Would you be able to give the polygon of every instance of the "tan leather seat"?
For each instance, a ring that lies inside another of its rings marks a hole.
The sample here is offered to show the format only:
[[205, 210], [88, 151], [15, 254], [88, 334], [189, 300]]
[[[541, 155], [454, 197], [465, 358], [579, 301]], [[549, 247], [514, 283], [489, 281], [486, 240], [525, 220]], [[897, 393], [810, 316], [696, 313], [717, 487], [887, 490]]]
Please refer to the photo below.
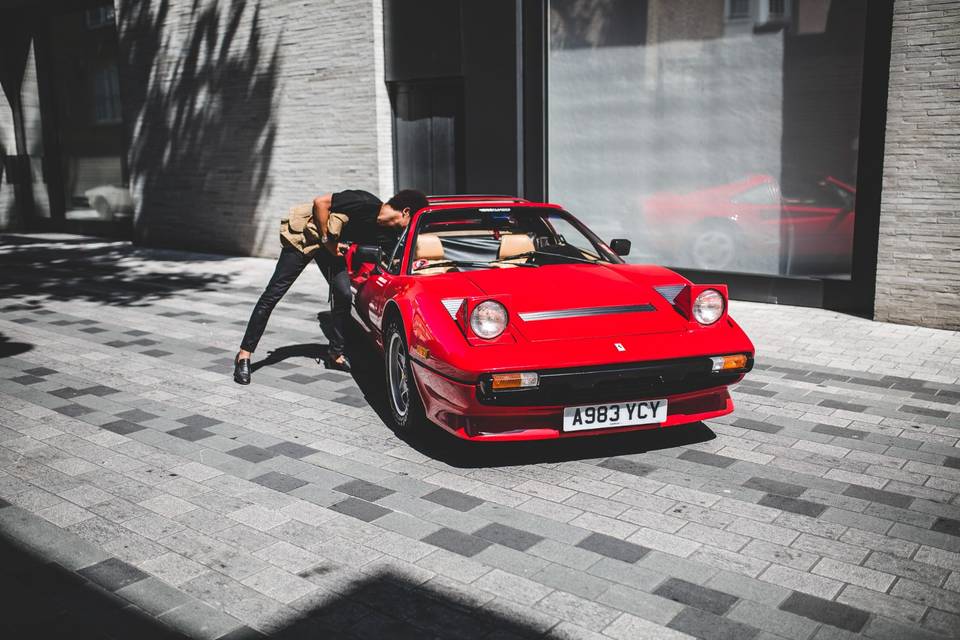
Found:
[[529, 235], [517, 233], [519, 234], [510, 234], [501, 236], [500, 245], [498, 252], [498, 260], [502, 262], [502, 266], [510, 267], [517, 265], [514, 263], [524, 262], [527, 257], [519, 257], [535, 250], [534, 242]]
[[[443, 246], [440, 237], [434, 234], [418, 234], [414, 257], [414, 265], [413, 272], [419, 275], [427, 275], [447, 272], [456, 269], [455, 265], [443, 264], [445, 258]], [[418, 268], [419, 263], [423, 265]]]

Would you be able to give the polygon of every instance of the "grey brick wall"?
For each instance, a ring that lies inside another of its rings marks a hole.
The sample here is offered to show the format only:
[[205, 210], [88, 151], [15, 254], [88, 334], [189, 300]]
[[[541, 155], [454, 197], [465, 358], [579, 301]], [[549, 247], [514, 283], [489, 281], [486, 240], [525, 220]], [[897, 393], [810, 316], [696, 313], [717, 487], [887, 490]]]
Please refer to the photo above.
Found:
[[893, 28], [875, 312], [875, 319], [942, 328], [960, 329], [960, 0], [896, 0]]
[[121, 42], [121, 88], [128, 133], [131, 186], [137, 206], [135, 232], [139, 244], [254, 255], [275, 255], [279, 249], [277, 222], [289, 206], [323, 192], [348, 188], [363, 188], [386, 197], [393, 188], [389, 101], [383, 84], [381, 0], [312, 0], [308, 2], [265, 0], [163, 0], [158, 2], [116, 1]]

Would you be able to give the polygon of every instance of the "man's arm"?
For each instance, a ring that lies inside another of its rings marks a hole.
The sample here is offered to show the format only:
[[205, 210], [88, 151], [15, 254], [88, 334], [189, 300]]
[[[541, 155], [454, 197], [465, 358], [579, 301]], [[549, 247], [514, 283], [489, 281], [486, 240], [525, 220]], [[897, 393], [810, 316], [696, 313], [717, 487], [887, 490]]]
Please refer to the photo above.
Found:
[[328, 235], [328, 224], [332, 199], [332, 193], [327, 193], [315, 198], [313, 202], [313, 215], [315, 224], [321, 235], [321, 241], [328, 252], [338, 256], [338, 237]]

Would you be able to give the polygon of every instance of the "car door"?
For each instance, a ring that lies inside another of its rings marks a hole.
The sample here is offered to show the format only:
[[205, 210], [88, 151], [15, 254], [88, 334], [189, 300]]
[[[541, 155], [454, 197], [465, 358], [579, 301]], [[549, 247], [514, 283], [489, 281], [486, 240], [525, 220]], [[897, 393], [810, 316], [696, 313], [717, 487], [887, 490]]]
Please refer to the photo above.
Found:
[[794, 255], [809, 257], [821, 255], [834, 255], [844, 250], [843, 234], [837, 234], [838, 227], [843, 226], [845, 220], [852, 220], [852, 203], [845, 200], [833, 184], [824, 179], [797, 186], [784, 193], [783, 215], [790, 234], [790, 247]]
[[378, 343], [381, 343], [382, 321], [382, 314], [389, 297], [390, 286], [394, 279], [400, 276], [400, 272], [407, 234], [405, 230], [391, 252], [372, 271], [368, 270], [364, 273], [360, 269], [351, 275], [351, 286], [353, 290], [353, 314], [362, 327], [374, 336]]

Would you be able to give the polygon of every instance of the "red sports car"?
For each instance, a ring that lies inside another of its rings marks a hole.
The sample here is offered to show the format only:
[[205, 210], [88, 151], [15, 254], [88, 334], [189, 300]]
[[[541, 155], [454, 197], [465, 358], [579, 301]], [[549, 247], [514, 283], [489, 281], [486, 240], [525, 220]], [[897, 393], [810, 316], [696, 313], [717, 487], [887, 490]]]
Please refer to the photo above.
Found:
[[849, 270], [854, 226], [855, 187], [832, 176], [809, 180], [795, 180], [794, 184], [781, 186], [773, 176], [756, 174], [738, 181], [685, 193], [660, 193], [649, 196], [642, 203], [648, 238], [659, 254], [673, 260], [674, 264], [708, 270], [752, 269], [743, 261], [770, 256], [780, 259], [782, 272], [790, 273], [797, 267], [807, 270]]
[[502, 197], [431, 197], [429, 206], [417, 213], [389, 255], [375, 248], [358, 248], [352, 256], [353, 317], [384, 352], [388, 402], [396, 428], [404, 431], [429, 420], [461, 438], [472, 440], [527, 440], [587, 435], [674, 426], [728, 414], [734, 409], [727, 389], [753, 367], [754, 346], [727, 312], [727, 291], [724, 285], [697, 285], [660, 266], [627, 265], [619, 256], [629, 252], [629, 240], [614, 240], [608, 246], [560, 206]]

